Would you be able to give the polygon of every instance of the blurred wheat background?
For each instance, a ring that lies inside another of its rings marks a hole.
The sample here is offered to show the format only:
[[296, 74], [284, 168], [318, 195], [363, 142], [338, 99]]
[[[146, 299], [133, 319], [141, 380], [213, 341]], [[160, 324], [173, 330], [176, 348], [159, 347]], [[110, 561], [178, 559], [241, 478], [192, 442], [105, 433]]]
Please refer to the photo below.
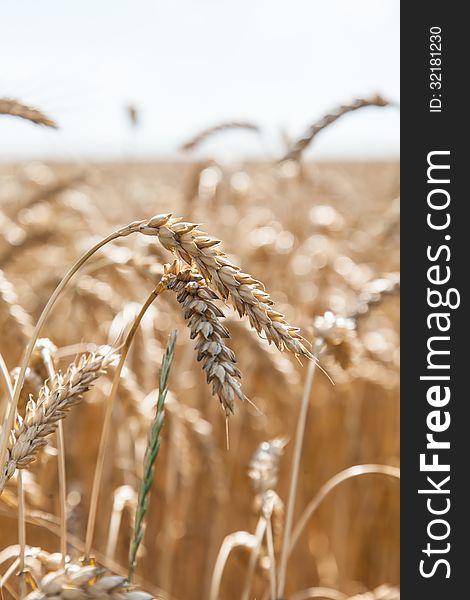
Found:
[[[399, 112], [396, 102], [369, 89], [363, 96], [336, 97], [326, 112], [314, 112], [297, 135], [283, 131], [278, 146], [270, 146], [258, 120], [207, 121], [207, 129], [193, 124], [167, 159], [134, 154], [133, 136], [145, 129], [145, 111], [136, 103], [120, 104], [121, 118], [129, 131], [126, 160], [94, 160], [71, 157], [8, 159], [8, 134], [17, 126], [16, 149], [23, 131], [43, 132], [62, 120], [45, 106], [24, 104], [0, 90], [0, 185], [0, 355], [5, 362], [0, 388], [0, 415], [5, 443], [10, 381], [15, 384], [28, 342], [44, 307], [69, 268], [100, 239], [131, 222], [169, 213], [195, 224], [220, 242], [230, 261], [262, 283], [289, 324], [297, 326], [320, 362], [309, 390], [309, 360], [277, 349], [235, 313], [229, 301], [219, 302], [248, 402], [236, 401], [234, 414], [228, 418], [228, 447], [225, 415], [204, 376], [175, 294], [165, 293], [158, 297], [144, 315], [127, 356], [118, 385], [100, 483], [96, 524], [90, 555], [85, 540], [101, 430], [117, 364], [115, 359], [60, 423], [65, 449], [65, 520], [67, 540], [65, 569], [92, 569], [79, 580], [63, 582], [61, 517], [60, 436], [50, 432], [35, 461], [9, 474], [0, 501], [0, 591], [4, 599], [16, 598], [140, 598], [126, 579], [136, 514], [142, 507], [141, 489], [148, 438], [154, 420], [159, 388], [168, 386], [164, 417], [133, 582], [152, 597], [180, 600], [212, 599], [313, 598], [395, 600], [399, 597], [399, 184], [399, 161], [370, 153], [367, 161], [349, 151], [348, 160], [311, 157], [318, 140], [326, 139], [360, 114], [365, 140], [374, 124]], [[62, 293], [41, 331], [27, 370], [9, 448], [27, 421], [29, 393], [36, 401], [42, 385], [81, 356], [113, 347], [118, 354], [139, 310], [174, 258], [152, 235], [120, 237], [91, 257]], [[291, 481], [295, 466], [296, 433], [303, 395], [309, 404], [293, 508], [293, 530], [310, 502], [320, 501], [296, 539], [286, 566], [285, 589], [280, 584]], [[178, 330], [167, 385], [158, 379], [170, 335]], [[250, 140], [264, 149], [256, 156], [233, 150], [235, 139]], [[346, 472], [343, 481], [332, 479], [345, 470], [360, 465], [376, 465], [374, 473]], [[101, 584], [96, 564], [122, 579]], [[261, 522], [273, 531], [256, 546]]]

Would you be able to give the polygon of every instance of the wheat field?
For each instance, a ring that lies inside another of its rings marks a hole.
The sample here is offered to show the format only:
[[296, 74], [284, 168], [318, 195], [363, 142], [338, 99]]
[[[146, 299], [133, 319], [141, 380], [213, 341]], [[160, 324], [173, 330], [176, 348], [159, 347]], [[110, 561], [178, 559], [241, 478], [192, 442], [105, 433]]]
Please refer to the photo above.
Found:
[[[312, 162], [301, 155], [319, 131], [361, 105], [340, 108], [286, 151], [286, 160], [222, 162], [192, 158], [191, 151], [209, 135], [228, 136], [230, 128], [255, 128], [252, 124], [234, 122], [187, 140], [179, 162], [7, 162], [0, 164], [0, 328], [2, 445], [0, 449], [0, 592], [4, 599], [76, 598], [297, 600], [312, 598], [396, 600], [399, 596], [399, 172], [398, 162]], [[69, 269], [94, 246], [98, 250], [82, 261], [44, 319], [40, 316]], [[385, 106], [379, 95], [368, 104]], [[117, 231], [106, 246], [100, 241]]]

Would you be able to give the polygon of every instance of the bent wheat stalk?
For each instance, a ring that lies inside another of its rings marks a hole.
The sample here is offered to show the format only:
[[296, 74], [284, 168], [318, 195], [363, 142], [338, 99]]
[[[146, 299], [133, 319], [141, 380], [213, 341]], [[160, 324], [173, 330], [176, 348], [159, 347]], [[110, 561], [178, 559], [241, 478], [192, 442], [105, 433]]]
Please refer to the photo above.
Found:
[[[287, 505], [286, 516], [281, 553], [278, 578], [278, 596], [283, 597], [285, 587], [287, 570], [288, 553], [292, 531], [299, 475], [301, 458], [310, 397], [316, 369], [316, 361], [312, 361], [309, 365], [299, 414], [297, 422], [294, 451], [292, 460], [291, 475]], [[319, 337], [316, 342], [314, 356], [318, 357], [322, 348], [323, 340]]]
[[244, 531], [240, 531], [230, 534], [224, 538], [214, 567], [210, 589], [209, 600], [219, 600], [220, 587], [224, 570], [229, 557], [233, 550], [238, 547], [245, 547], [256, 553], [256, 558], [264, 535], [264, 528], [254, 535]]
[[10, 404], [9, 409], [3, 424], [0, 448], [0, 466], [5, 462], [9, 437], [14, 425], [17, 406], [24, 383], [26, 373], [30, 359], [41, 330], [49, 314], [63, 290], [75, 274], [87, 261], [92, 256], [102, 247], [111, 241], [118, 238], [120, 235], [119, 231], [111, 234], [96, 244], [77, 261], [71, 268], [58, 285], [50, 297], [37, 322], [26, 348], [20, 370], [15, 385], [13, 398]]
[[128, 333], [120, 354], [120, 358], [113, 377], [112, 388], [106, 402], [105, 414], [102, 427], [100, 440], [92, 487], [85, 540], [85, 546], [84, 557], [86, 561], [90, 560], [91, 551], [96, 520], [100, 487], [106, 452], [111, 427], [112, 411], [120, 380], [121, 373], [131, 345], [143, 317], [148, 309], [154, 301], [165, 288], [161, 282], [151, 293], [143, 305], [132, 326]]
[[326, 496], [341, 483], [349, 479], [360, 476], [370, 474], [380, 474], [400, 479], [400, 469], [389, 465], [371, 464], [366, 464], [362, 465], [356, 465], [346, 469], [335, 475], [324, 484], [307, 506], [298, 521], [293, 531], [288, 552], [289, 557], [295, 545], [298, 541], [308, 522]]

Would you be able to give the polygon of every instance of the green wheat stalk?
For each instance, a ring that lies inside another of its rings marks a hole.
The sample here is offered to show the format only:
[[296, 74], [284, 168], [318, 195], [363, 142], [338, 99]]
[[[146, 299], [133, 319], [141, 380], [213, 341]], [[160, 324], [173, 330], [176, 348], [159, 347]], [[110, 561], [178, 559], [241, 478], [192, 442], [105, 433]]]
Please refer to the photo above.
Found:
[[136, 568], [138, 550], [144, 534], [144, 520], [148, 508], [151, 488], [154, 476], [154, 464], [159, 451], [161, 439], [161, 433], [164, 421], [164, 406], [167, 393], [167, 385], [173, 357], [176, 338], [176, 331], [173, 331], [170, 336], [162, 362], [160, 371], [159, 388], [158, 398], [155, 417], [150, 430], [148, 443], [144, 458], [144, 466], [143, 477], [139, 492], [138, 503], [135, 519], [133, 539], [130, 546], [128, 572], [128, 581], [131, 582]]

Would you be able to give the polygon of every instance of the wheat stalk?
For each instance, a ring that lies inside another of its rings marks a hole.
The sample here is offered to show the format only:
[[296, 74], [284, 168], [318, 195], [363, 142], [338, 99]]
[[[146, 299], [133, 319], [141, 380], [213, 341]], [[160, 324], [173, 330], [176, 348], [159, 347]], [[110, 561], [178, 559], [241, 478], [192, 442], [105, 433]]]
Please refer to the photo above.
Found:
[[241, 129], [255, 132], [259, 134], [260, 130], [256, 124], [244, 121], [229, 121], [227, 122], [221, 123], [204, 130], [189, 140], [180, 147], [181, 150], [186, 152], [191, 151], [201, 144], [205, 140], [217, 133], [224, 131], [236, 129]]
[[326, 496], [341, 483], [349, 479], [360, 476], [370, 474], [379, 474], [395, 478], [400, 480], [400, 469], [396, 467], [388, 465], [372, 464], [364, 464], [350, 467], [336, 474], [323, 485], [304, 510], [295, 527], [292, 533], [287, 551], [287, 559], [290, 556], [295, 545], [298, 541], [308, 522], [311, 517], [316, 511]]
[[105, 354], [95, 354], [83, 355], [77, 363], [72, 363], [65, 374], [58, 372], [54, 378], [44, 384], [39, 393], [37, 402], [31, 399], [27, 405], [24, 420], [17, 414], [18, 424], [11, 434], [7, 449], [7, 458], [0, 470], [0, 494], [3, 490], [6, 483], [13, 475], [16, 470], [25, 468], [35, 459], [39, 449], [47, 444], [47, 439], [49, 435], [56, 431], [59, 421], [65, 417], [69, 409], [81, 401], [85, 392], [89, 390], [91, 385], [100, 375], [104, 373], [109, 362], [115, 359], [115, 355], [109, 352]]
[[285, 161], [289, 160], [298, 161], [304, 151], [311, 143], [318, 134], [324, 129], [346, 114], [369, 106], [384, 107], [389, 106], [390, 102], [377, 94], [368, 98], [359, 98], [346, 105], [342, 105], [323, 117], [312, 125], [301, 138], [296, 141], [291, 149], [280, 161]]
[[[280, 558], [277, 590], [280, 598], [283, 596], [286, 582], [287, 570], [288, 553], [292, 532], [294, 515], [300, 469], [301, 458], [311, 392], [315, 375], [317, 362], [316, 360], [309, 363], [308, 369], [301, 402], [297, 423], [293, 454], [291, 466], [291, 473], [284, 531]], [[322, 339], [318, 338], [315, 343], [315, 357], [318, 357], [321, 351], [323, 343]]]
[[56, 128], [58, 127], [55, 121], [36, 108], [32, 107], [14, 99], [4, 98], [0, 98], [0, 115], [8, 115], [24, 119], [36, 124], [52, 128]]
[[144, 534], [144, 520], [148, 508], [150, 492], [154, 476], [154, 464], [159, 451], [161, 439], [161, 433], [164, 421], [164, 409], [165, 401], [168, 389], [168, 380], [174, 353], [174, 348], [176, 340], [176, 331], [173, 331], [170, 336], [165, 353], [163, 357], [160, 373], [159, 390], [155, 417], [151, 427], [148, 443], [144, 459], [144, 472], [140, 489], [135, 519], [134, 531], [129, 553], [129, 568], [128, 581], [132, 581], [137, 561], [137, 553]]

